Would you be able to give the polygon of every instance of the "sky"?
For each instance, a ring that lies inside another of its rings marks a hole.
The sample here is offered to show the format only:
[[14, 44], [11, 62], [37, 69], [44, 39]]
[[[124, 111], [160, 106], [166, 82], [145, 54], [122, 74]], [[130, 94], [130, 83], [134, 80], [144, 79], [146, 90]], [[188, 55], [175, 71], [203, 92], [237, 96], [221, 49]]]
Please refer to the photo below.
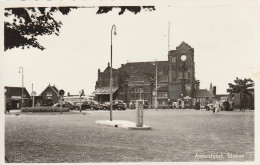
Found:
[[[24, 84], [30, 94], [33, 89], [39, 95], [49, 84], [54, 85], [59, 89], [63, 89], [71, 94], [78, 94], [81, 89], [84, 89], [85, 94], [91, 94], [95, 89], [99, 68], [103, 71], [107, 66], [110, 61], [110, 44], [111, 30], [113, 23], [116, 27], [117, 36], [113, 36], [113, 67], [118, 68], [123, 64], [130, 62], [141, 62], [158, 60], [165, 61], [168, 59], [168, 45], [172, 51], [184, 41], [194, 48], [196, 79], [201, 81], [200, 89], [209, 89], [210, 83], [217, 87], [217, 94], [225, 94], [228, 87], [228, 83], [232, 83], [236, 77], [258, 79], [260, 76], [260, 51], [258, 47], [260, 39], [260, 13], [258, 1], [250, 1], [242, 0], [220, 1], [214, 0], [210, 2], [204, 1], [197, 1], [198, 3], [188, 0], [178, 3], [169, 2], [155, 5], [156, 10], [151, 12], [142, 10], [140, 13], [136, 14], [126, 11], [123, 15], [118, 15], [118, 10], [114, 9], [111, 13], [96, 15], [97, 7], [80, 8], [72, 11], [67, 15], [56, 14], [55, 18], [63, 23], [59, 36], [52, 35], [38, 38], [39, 43], [46, 48], [44, 51], [34, 48], [26, 49], [16, 48], [3, 52], [0, 56], [0, 66], [1, 88], [4, 86], [22, 86], [22, 76], [19, 72], [19, 67], [23, 67], [24, 71]], [[170, 33], [168, 33], [169, 23], [170, 21]], [[170, 42], [168, 43], [168, 35], [169, 34]]]

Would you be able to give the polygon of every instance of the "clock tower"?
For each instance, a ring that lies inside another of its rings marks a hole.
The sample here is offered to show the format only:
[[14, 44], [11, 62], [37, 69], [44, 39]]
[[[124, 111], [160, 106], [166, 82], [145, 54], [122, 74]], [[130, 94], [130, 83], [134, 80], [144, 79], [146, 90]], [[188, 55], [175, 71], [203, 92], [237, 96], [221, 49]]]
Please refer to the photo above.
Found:
[[181, 98], [182, 97], [189, 96], [191, 97], [194, 89], [196, 80], [195, 79], [195, 71], [194, 52], [194, 48], [193, 48], [183, 41], [177, 48], [176, 46], [176, 50], [170, 50], [168, 55], [169, 69], [169, 76], [168, 93], [169, 99], [173, 99], [176, 100]]

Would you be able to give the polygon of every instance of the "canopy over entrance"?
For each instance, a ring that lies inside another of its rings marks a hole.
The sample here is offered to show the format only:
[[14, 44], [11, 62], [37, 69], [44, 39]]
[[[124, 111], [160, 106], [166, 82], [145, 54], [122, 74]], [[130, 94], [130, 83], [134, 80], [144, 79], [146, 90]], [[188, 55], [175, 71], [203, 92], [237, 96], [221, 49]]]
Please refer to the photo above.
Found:
[[[105, 95], [110, 94], [110, 87], [100, 87], [96, 89], [93, 93], [93, 94], [98, 95]], [[118, 88], [119, 87], [112, 87], [112, 93], [116, 92]]]

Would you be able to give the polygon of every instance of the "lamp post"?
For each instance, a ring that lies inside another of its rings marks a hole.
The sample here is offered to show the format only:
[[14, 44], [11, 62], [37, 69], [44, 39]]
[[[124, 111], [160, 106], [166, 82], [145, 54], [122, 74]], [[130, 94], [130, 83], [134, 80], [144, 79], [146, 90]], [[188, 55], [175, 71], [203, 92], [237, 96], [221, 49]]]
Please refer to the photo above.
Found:
[[[23, 97], [24, 93], [23, 95], [24, 91], [24, 74], [23, 67], [19, 67], [19, 73], [22, 73], [22, 93], [21, 100], [22, 98], [21, 107], [22, 109], [24, 101]], [[22, 71], [21, 72], [21, 70], [22, 70]]]
[[118, 34], [116, 32], [116, 27], [114, 24], [111, 29], [111, 61], [110, 76], [110, 121], [112, 121], [112, 116], [113, 102], [113, 90], [112, 92], [113, 84], [112, 69], [112, 44], [113, 28], [114, 30], [114, 35]]
[[156, 82], [155, 87], [155, 109], [157, 109], [157, 101], [158, 103], [157, 98], [157, 90], [158, 86], [157, 88], [158, 84], [157, 78], [158, 76], [158, 72], [157, 74], [158, 70], [157, 64], [157, 60], [156, 58], [154, 64], [156, 67], [156, 74], [155, 79], [156, 77], [156, 80], [155, 84]]

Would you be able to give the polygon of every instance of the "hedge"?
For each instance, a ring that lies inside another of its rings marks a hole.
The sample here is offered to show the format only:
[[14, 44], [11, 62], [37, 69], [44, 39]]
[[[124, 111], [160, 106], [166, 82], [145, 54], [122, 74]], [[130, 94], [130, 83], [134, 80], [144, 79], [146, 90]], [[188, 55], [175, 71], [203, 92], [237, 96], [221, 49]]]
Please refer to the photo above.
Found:
[[[21, 111], [22, 112], [59, 112], [61, 111], [60, 107], [24, 107], [26, 108], [22, 108]], [[68, 112], [70, 109], [66, 107], [63, 107], [62, 110], [62, 112]]]

